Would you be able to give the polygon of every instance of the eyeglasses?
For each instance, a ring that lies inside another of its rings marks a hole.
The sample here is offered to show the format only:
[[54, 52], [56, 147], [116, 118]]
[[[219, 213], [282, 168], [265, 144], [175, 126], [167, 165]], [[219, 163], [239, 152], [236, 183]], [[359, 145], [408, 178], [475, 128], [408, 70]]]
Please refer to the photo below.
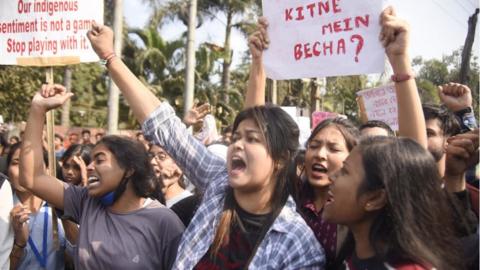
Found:
[[157, 158], [161, 161], [164, 161], [167, 157], [167, 155], [163, 152], [160, 152], [156, 153], [149, 153], [149, 157], [150, 159]]

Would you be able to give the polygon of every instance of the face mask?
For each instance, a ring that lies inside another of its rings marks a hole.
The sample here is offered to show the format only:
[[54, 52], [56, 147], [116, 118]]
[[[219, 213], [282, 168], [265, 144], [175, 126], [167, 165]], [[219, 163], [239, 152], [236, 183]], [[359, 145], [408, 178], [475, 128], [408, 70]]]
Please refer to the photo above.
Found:
[[126, 171], [123, 177], [123, 179], [119, 186], [113, 191], [107, 193], [100, 198], [100, 202], [103, 206], [108, 207], [112, 205], [123, 193], [125, 191], [127, 183], [129, 179], [129, 178], [126, 177]]
[[103, 206], [107, 207], [112, 205], [115, 201], [115, 192], [113, 191], [107, 193], [100, 198], [100, 202]]

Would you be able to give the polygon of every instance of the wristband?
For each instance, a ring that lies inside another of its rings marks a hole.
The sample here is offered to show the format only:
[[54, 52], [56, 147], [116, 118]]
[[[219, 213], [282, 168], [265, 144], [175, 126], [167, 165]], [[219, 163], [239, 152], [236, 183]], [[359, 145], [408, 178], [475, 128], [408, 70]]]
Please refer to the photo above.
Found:
[[108, 54], [105, 58], [100, 60], [100, 63], [105, 66], [109, 66], [108, 65], [110, 62], [116, 55], [113, 51], [112, 53]]
[[403, 82], [411, 79], [415, 77], [414, 76], [410, 74], [394, 74], [391, 76], [391, 80], [396, 83]]
[[14, 241], [14, 246], [19, 247], [17, 248], [24, 249], [26, 246], [26, 244], [22, 246], [23, 245], [20, 245]]

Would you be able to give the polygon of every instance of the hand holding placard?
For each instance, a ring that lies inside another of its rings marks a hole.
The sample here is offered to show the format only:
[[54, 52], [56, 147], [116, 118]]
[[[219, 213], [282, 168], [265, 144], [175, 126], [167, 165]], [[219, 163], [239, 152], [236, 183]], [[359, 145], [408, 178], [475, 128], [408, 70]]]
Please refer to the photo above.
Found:
[[397, 17], [394, 9], [390, 6], [383, 11], [381, 15], [380, 23], [382, 27], [380, 35], [380, 40], [385, 48], [386, 53], [392, 66], [394, 74], [400, 61], [408, 59], [409, 35], [410, 30], [407, 22]]
[[266, 18], [265, 17], [261, 17], [258, 21], [257, 30], [249, 37], [248, 44], [252, 56], [252, 60], [255, 61], [261, 60], [262, 54], [263, 56], [263, 51], [268, 48], [269, 44], [269, 40], [267, 31], [268, 23]]
[[382, 72], [384, 67], [385, 54], [378, 37], [380, 30], [379, 20], [384, 0], [363, 1], [349, 0], [318, 0], [314, 1], [282, 0], [264, 1], [263, 12], [269, 23], [268, 32], [271, 42], [268, 50], [264, 52], [265, 69], [268, 77], [272, 79], [291, 79], [374, 73]]

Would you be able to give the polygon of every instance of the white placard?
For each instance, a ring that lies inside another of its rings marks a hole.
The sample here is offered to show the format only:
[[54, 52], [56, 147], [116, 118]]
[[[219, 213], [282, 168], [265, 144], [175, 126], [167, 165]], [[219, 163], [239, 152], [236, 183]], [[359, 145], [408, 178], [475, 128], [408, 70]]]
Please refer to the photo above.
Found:
[[98, 61], [98, 57], [91, 48], [85, 33], [91, 28], [92, 21], [103, 24], [103, 0], [1, 0], [0, 5], [0, 64], [9, 65], [46, 66]]
[[353, 75], [384, 72], [385, 52], [379, 40], [380, 27], [379, 18], [384, 2], [380, 0], [285, 0], [263, 0], [263, 12], [269, 23], [268, 32], [270, 40], [270, 46], [264, 53], [264, 64], [267, 76], [273, 79], [291, 79], [348, 75]]
[[362, 96], [368, 120], [380, 120], [386, 123], [394, 130], [398, 130], [398, 120], [397, 103], [396, 94], [395, 90], [394, 85], [387, 85], [381, 87], [363, 90], [357, 93], [358, 96]]

